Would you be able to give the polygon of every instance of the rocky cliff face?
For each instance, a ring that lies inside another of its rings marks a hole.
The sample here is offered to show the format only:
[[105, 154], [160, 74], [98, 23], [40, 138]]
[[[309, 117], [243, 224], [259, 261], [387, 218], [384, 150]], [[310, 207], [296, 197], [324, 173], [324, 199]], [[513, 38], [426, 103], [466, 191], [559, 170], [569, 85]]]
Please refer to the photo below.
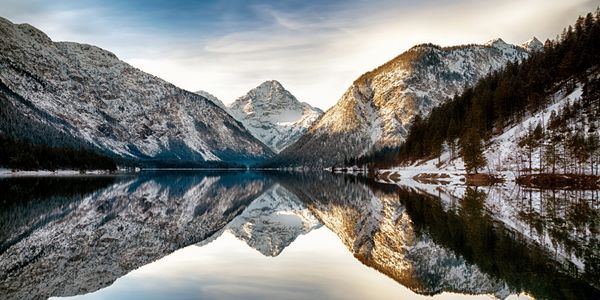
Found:
[[[228, 112], [243, 124], [253, 135], [264, 143], [277, 153], [296, 141], [303, 135], [306, 131], [323, 113], [320, 109], [313, 107], [308, 104], [299, 101], [278, 82], [274, 81], [266, 81], [229, 105], [227, 107]], [[217, 98], [215, 102], [218, 106], [220, 102]]]
[[531, 52], [539, 51], [543, 50], [544, 44], [535, 37], [534, 37], [529, 40], [525, 42], [520, 45], [521, 47], [526, 49]]
[[[280, 154], [281, 161], [291, 160], [294, 164], [313, 165], [325, 165], [343, 162], [345, 158], [355, 157], [386, 146], [397, 146], [402, 142], [407, 134], [409, 126], [415, 115], [426, 115], [436, 106], [463, 90], [465, 86], [471, 85], [491, 71], [499, 69], [510, 61], [517, 61], [528, 57], [528, 50], [520, 46], [509, 45], [499, 38], [484, 45], [469, 45], [443, 48], [435, 45], [427, 44], [416, 46], [376, 69], [361, 76], [349, 87], [337, 104], [330, 109], [296, 142]], [[531, 47], [537, 47], [537, 43], [531, 42]]]
[[94, 46], [67, 42], [53, 42], [42, 32], [27, 24], [16, 25], [0, 17], [0, 83], [3, 87], [2, 92], [14, 94], [18, 105], [24, 115], [33, 116], [47, 125], [86, 141], [103, 151], [122, 157], [136, 160], [197, 162], [255, 160], [270, 156], [272, 152], [263, 144], [257, 140], [238, 122], [221, 109], [203, 97], [181, 89], [156, 77], [141, 71], [118, 59], [114, 54]]

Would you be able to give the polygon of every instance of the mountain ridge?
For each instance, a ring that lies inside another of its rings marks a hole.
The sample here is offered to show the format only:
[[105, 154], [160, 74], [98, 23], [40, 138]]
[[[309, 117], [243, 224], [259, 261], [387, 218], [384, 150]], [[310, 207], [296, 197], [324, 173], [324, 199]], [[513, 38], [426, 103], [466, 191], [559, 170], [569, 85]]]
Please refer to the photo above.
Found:
[[[511, 61], [519, 61], [528, 57], [528, 50], [519, 46], [507, 44], [499, 38], [483, 45], [465, 45], [446, 47], [430, 44], [420, 44], [413, 47], [380, 66], [358, 77], [342, 96], [338, 102], [331, 108], [296, 142], [280, 153], [275, 160], [277, 165], [305, 165], [321, 167], [327, 165], [343, 163], [345, 159], [358, 156], [385, 147], [398, 145], [402, 142], [415, 115], [426, 115], [434, 107], [442, 103], [478, 80], [490, 72], [501, 68]], [[308, 149], [322, 149], [318, 154]]]
[[226, 105], [217, 98], [206, 92], [198, 91], [207, 95], [208, 99], [221, 106], [237, 120], [241, 122], [254, 136], [268, 146], [276, 153], [281, 151], [294, 142], [323, 114], [321, 110], [305, 102], [301, 102], [287, 90], [276, 80], [269, 80], [262, 83], [234, 101]]
[[153, 75], [145, 73], [120, 60], [113, 53], [95, 46], [70, 42], [54, 42], [43, 32], [28, 24], [15, 24], [2, 18], [0, 22], [0, 66], [0, 81], [11, 91], [27, 101], [30, 106], [21, 108], [24, 115], [33, 115], [47, 125], [90, 143], [102, 151], [112, 153], [117, 157], [151, 163], [165, 162], [188, 163], [234, 162], [256, 161], [272, 155], [271, 151], [263, 144], [252, 136], [240, 123], [210, 101], [196, 94], [179, 88]]

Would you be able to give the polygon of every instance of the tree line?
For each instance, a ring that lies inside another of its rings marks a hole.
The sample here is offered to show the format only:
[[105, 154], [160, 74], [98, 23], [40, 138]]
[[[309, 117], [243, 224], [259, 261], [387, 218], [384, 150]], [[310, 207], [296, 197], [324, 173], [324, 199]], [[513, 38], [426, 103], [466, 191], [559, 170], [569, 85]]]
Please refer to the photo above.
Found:
[[[578, 83], [585, 87], [584, 99], [585, 105], [596, 107], [600, 92], [598, 81], [593, 75], [598, 73], [600, 60], [600, 8], [594, 14], [589, 13], [584, 17], [579, 17], [574, 25], [564, 29], [561, 35], [554, 40], [547, 40], [542, 51], [531, 53], [528, 59], [521, 62], [509, 62], [503, 69], [491, 73], [452, 99], [437, 107], [425, 118], [415, 115], [405, 142], [398, 147], [388, 147], [358, 158], [349, 158], [347, 161], [379, 167], [386, 167], [403, 164], [425, 158], [439, 156], [444, 149], [448, 149], [452, 155], [462, 155], [467, 169], [475, 172], [483, 167], [486, 163], [482, 153], [485, 142], [508, 126], [516, 124], [519, 120], [544, 108], [554, 101], [552, 96], [560, 92], [568, 94], [575, 90]], [[583, 143], [594, 143], [595, 137], [588, 137], [589, 130], [582, 127], [579, 134], [584, 137]], [[580, 149], [592, 149], [592, 146], [577, 146], [577, 153], [583, 156], [592, 155], [589, 151], [584, 154]], [[566, 138], [554, 134], [553, 139], [563, 140]], [[581, 107], [571, 107], [577, 114]], [[563, 117], [561, 122], [566, 123], [571, 119]], [[571, 127], [577, 134], [578, 129]]]
[[0, 166], [21, 170], [48, 170], [53, 171], [61, 169], [86, 170], [108, 170], [112, 171], [116, 170], [116, 165], [113, 159], [90, 150], [61, 147], [52, 147], [45, 145], [37, 145], [20, 141], [16, 141], [0, 135]]

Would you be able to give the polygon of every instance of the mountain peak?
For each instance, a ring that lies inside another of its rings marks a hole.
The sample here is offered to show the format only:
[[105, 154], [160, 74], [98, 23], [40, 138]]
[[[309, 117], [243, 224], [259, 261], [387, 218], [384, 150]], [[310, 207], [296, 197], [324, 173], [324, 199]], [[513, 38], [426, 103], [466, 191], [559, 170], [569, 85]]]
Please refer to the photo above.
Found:
[[486, 43], [485, 44], [485, 45], [494, 47], [499, 48], [507, 46], [509, 46], [503, 39], [499, 38], [496, 38], [491, 40]]
[[320, 110], [299, 101], [276, 80], [270, 80], [264, 82], [233, 102], [228, 107], [229, 112], [249, 130], [252, 134], [277, 153], [298, 139], [318, 118], [323, 113]]
[[59, 130], [116, 157], [122, 157], [142, 163], [159, 162], [211, 165], [215, 163], [258, 160], [271, 155], [272, 151], [254, 137], [226, 112], [204, 101], [198, 101], [200, 97], [179, 88], [157, 77], [135, 68], [117, 58], [113, 53], [92, 45], [69, 42], [54, 42], [41, 31], [27, 24], [16, 25], [5, 19], [0, 18], [0, 61], [11, 63], [0, 68], [0, 76], [6, 88], [0, 90], [0, 96], [10, 93], [18, 96], [12, 98], [31, 103], [31, 107], [23, 108], [19, 113], [28, 116], [46, 128]]
[[285, 89], [281, 83], [275, 80], [269, 80], [262, 83], [247, 93], [246, 97], [242, 97], [239, 99], [246, 98], [251, 102], [255, 103], [259, 102], [268, 103], [294, 104], [299, 102], [290, 92]]
[[[346, 158], [357, 157], [387, 147], [396, 147], [404, 141], [414, 117], [418, 115], [426, 115], [436, 106], [441, 104], [463, 90], [465, 85], [472, 85], [491, 71], [500, 69], [509, 62], [522, 60], [529, 56], [526, 49], [508, 44], [501, 39], [495, 39], [484, 45], [464, 45], [441, 47], [431, 44], [421, 44], [414, 47], [382, 65], [362, 75], [347, 89], [338, 102], [313, 124], [298, 141], [285, 149], [277, 158], [289, 164], [320, 167], [343, 163]], [[319, 153], [315, 154], [313, 149], [319, 149]]]
[[[4, 18], [0, 17], [0, 32], [2, 32], [2, 37], [6, 39], [17, 39], [31, 43], [37, 43], [45, 45], [49, 45], [53, 43], [52, 41], [45, 33], [29, 24], [25, 23], [20, 24], [16, 24]], [[3, 42], [7, 43], [8, 41], [0, 39]]]
[[284, 89], [282, 84], [279, 81], [275, 80], [269, 80], [260, 84], [257, 88], [271, 88], [280, 89]]
[[270, 107], [273, 105], [296, 105], [300, 103], [290, 92], [285, 89], [281, 83], [275, 80], [270, 80], [262, 83], [248, 92], [245, 96], [239, 98], [230, 106], [233, 107], [251, 104], [256, 107], [266, 105]]
[[539, 51], [543, 49], [544, 45], [541, 41], [539, 41], [535, 36], [520, 45], [522, 46], [521, 47], [526, 49], [530, 51]]

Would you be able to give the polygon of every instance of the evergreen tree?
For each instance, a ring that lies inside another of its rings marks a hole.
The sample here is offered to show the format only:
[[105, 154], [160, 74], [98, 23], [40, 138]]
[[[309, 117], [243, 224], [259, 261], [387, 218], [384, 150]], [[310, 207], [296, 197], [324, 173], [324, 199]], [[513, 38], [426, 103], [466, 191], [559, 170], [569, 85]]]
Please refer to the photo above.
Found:
[[587, 139], [586, 147], [586, 151], [590, 158], [590, 160], [591, 174], [594, 175], [594, 164], [600, 155], [600, 138], [597, 133], [592, 133]]
[[467, 173], [473, 173], [477, 174], [478, 170], [485, 167], [487, 165], [487, 161], [483, 154], [483, 147], [481, 139], [479, 134], [476, 129], [470, 129], [466, 133], [461, 140], [461, 152], [464, 162]]
[[551, 167], [551, 171], [553, 175], [554, 174], [556, 173], [556, 165], [559, 160], [560, 156], [558, 150], [557, 152], [556, 146], [558, 142], [560, 139], [558, 136], [554, 135], [549, 138], [548, 142], [545, 147], [544, 155], [544, 159], [546, 163], [546, 165]]
[[[546, 41], [543, 51], [531, 53], [528, 59], [521, 62], [508, 63], [503, 69], [491, 73], [477, 82], [474, 86], [465, 88], [462, 93], [432, 110], [426, 118], [415, 117], [404, 143], [396, 149], [386, 149], [398, 154], [389, 156], [380, 151], [360, 158], [362, 163], [382, 158], [388, 160], [387, 165], [411, 162], [429, 156], [437, 155], [443, 143], [447, 143], [452, 153], [457, 138], [461, 147], [466, 143], [468, 134], [475, 127], [480, 138], [487, 139], [504, 131], [509, 126], [513, 126], [524, 117], [536, 114], [560, 98], [555, 96], [570, 94], [578, 84], [583, 86], [582, 99], [564, 107], [561, 113], [552, 115], [548, 123], [548, 128], [544, 129], [545, 123], [531, 129], [520, 144], [525, 148], [531, 171], [533, 150], [539, 150], [541, 172], [545, 169], [543, 164], [547, 163], [554, 173], [559, 165], [565, 172], [575, 161], [568, 161], [574, 155], [581, 155], [575, 159], [578, 163], [582, 163], [583, 154], [588, 163], [597, 158], [588, 150], [581, 152], [568, 145], [573, 140], [566, 137], [567, 133], [577, 129], [577, 124], [588, 123], [589, 127], [579, 129], [586, 130], [586, 134], [597, 131], [600, 107], [600, 81], [597, 76], [600, 65], [600, 9], [594, 14], [589, 14], [578, 19], [574, 26], [570, 26], [554, 41]], [[546, 138], [546, 134], [554, 136], [554, 140], [549, 142]], [[588, 102], [581, 105], [577, 102]], [[543, 154], [549, 150], [551, 154]]]
[[455, 119], [451, 118], [448, 126], [447, 135], [447, 143], [449, 147], [450, 151], [450, 157], [452, 160], [455, 156], [456, 139], [459, 133], [459, 129], [457, 125]]

